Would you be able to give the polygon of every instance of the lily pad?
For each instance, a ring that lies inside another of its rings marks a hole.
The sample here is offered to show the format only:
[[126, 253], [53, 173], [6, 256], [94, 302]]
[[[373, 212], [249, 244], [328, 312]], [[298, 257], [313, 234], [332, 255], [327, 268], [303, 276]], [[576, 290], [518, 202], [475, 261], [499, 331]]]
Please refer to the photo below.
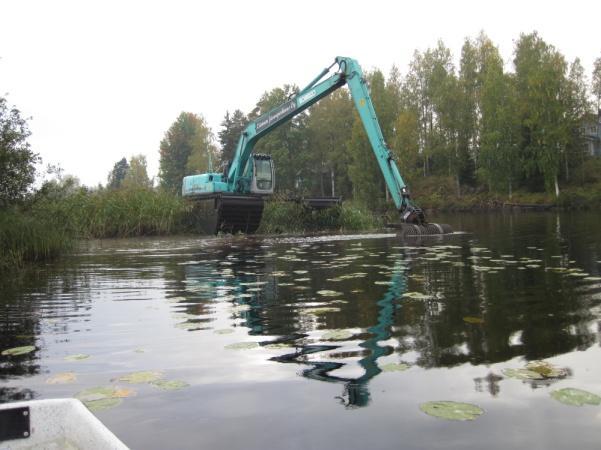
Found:
[[67, 372], [63, 373], [59, 373], [47, 379], [46, 382], [48, 384], [65, 384], [72, 383], [76, 381], [76, 374], [72, 372]]
[[73, 354], [64, 357], [64, 360], [69, 361], [76, 361], [85, 360], [91, 357], [89, 356], [91, 355], [83, 354]]
[[251, 306], [246, 304], [241, 304], [239, 305], [231, 306], [230, 309], [230, 311], [234, 313], [245, 312], [251, 310]]
[[467, 323], [474, 324], [480, 324], [484, 323], [484, 319], [478, 317], [470, 316], [465, 316], [467, 317], [463, 317], [463, 321]]
[[92, 412], [96, 412], [105, 410], [110, 409], [119, 405], [123, 402], [121, 398], [105, 398], [103, 399], [95, 400], [83, 402], [86, 407]]
[[404, 371], [410, 368], [410, 365], [405, 363], [390, 363], [380, 366], [380, 369], [384, 372]]
[[326, 340], [345, 340], [351, 338], [353, 335], [350, 331], [341, 329], [335, 329], [327, 332], [322, 335], [322, 338]]
[[220, 329], [214, 330], [215, 335], [216, 334], [220, 334], [221, 335], [234, 333], [235, 330], [232, 328], [227, 328], [223, 329]]
[[276, 349], [289, 348], [294, 347], [294, 346], [288, 343], [285, 343], [281, 342], [279, 343], [273, 343], [264, 345], [264, 348], [271, 349]]
[[306, 313], [318, 315], [320, 314], [324, 314], [330, 312], [339, 312], [341, 308], [335, 307], [316, 307], [314, 308], [307, 308], [304, 310]]
[[544, 378], [540, 373], [530, 370], [521, 368], [519, 369], [507, 368], [502, 370], [503, 375], [507, 377], [512, 378], [523, 380], [539, 380]]
[[82, 401], [91, 411], [99, 411], [111, 408], [120, 405], [123, 398], [129, 397], [136, 394], [134, 390], [112, 386], [106, 386], [104, 387], [95, 387], [86, 389], [78, 393], [75, 397]]
[[420, 405], [420, 410], [425, 413], [431, 416], [447, 420], [460, 420], [458, 421], [474, 420], [484, 413], [482, 409], [476, 405], [472, 404], [450, 401], [433, 401], [431, 402], [427, 402]]
[[540, 374], [545, 378], [565, 378], [568, 374], [568, 369], [564, 368], [557, 367], [546, 361], [542, 361], [538, 360], [536, 361], [531, 361], [526, 365], [526, 369]]
[[150, 384], [159, 388], [163, 390], [177, 390], [182, 389], [189, 386], [189, 384], [183, 381], [179, 380], [157, 380], [150, 383]]
[[0, 355], [7, 356], [15, 356], [27, 354], [32, 352], [36, 350], [36, 346], [23, 346], [11, 348], [2, 351]]
[[419, 300], [427, 300], [432, 298], [432, 296], [418, 292], [405, 292], [402, 296], [405, 298], [409, 298]]
[[553, 391], [550, 394], [552, 398], [564, 404], [572, 406], [582, 406], [586, 404], [593, 405], [601, 405], [601, 397], [584, 390], [573, 388], [565, 388]]
[[225, 349], [234, 350], [242, 350], [253, 349], [259, 347], [259, 344], [256, 342], [240, 342], [231, 344], [225, 346]]
[[116, 380], [120, 381], [135, 384], [150, 383], [158, 380], [163, 377], [163, 373], [158, 371], [140, 371], [121, 376]]
[[200, 328], [202, 326], [198, 323], [190, 322], [180, 322], [175, 325], [175, 329], [176, 328], [184, 330], [196, 330]]
[[601, 277], [593, 276], [588, 276], [584, 278], [583, 279], [583, 280], [588, 281], [601, 281]]
[[320, 290], [316, 293], [322, 296], [328, 296], [332, 297], [336, 296], [341, 295], [341, 293], [336, 291], [330, 290]]

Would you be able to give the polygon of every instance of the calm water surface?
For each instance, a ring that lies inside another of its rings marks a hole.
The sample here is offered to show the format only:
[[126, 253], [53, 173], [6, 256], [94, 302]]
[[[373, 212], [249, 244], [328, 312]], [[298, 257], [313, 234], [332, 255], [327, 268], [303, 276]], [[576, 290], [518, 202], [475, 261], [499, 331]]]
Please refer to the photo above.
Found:
[[[183, 237], [89, 242], [64, 260], [0, 280], [0, 349], [35, 344], [36, 351], [23, 356], [0, 356], [0, 403], [33, 398], [70, 397], [87, 388], [98, 386], [126, 386], [137, 393], [115, 408], [97, 412], [97, 416], [129, 446], [139, 449], [195, 448], [220, 449], [407, 449], [462, 448], [597, 449], [601, 447], [601, 406], [570, 407], [551, 399], [550, 392], [563, 387], [579, 388], [601, 395], [601, 215], [597, 214], [534, 214], [437, 216], [470, 234], [419, 241], [403, 241], [391, 233], [357, 236], [218, 238]], [[451, 400], [476, 404], [486, 412], [474, 422], [445, 421], [423, 414], [418, 405], [433, 400]], [[508, 378], [501, 372], [541, 358], [570, 371], [568, 377], [534, 382]], [[160, 371], [165, 379], [184, 381], [190, 386], [170, 392], [149, 384], [128, 385], [115, 379], [136, 371]], [[53, 375], [73, 371], [76, 381], [63, 384], [48, 384]], [[66, 355], [89, 354], [87, 360], [67, 361]], [[385, 370], [400, 362], [410, 366], [406, 371]]]

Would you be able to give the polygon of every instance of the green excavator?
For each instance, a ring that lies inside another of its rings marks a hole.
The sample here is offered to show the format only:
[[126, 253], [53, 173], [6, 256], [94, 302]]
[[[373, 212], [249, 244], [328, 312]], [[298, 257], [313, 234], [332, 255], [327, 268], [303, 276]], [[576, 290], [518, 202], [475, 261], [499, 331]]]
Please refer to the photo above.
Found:
[[[256, 143], [270, 132], [342, 86], [347, 85], [362, 122], [386, 184], [400, 217], [400, 222], [387, 225], [399, 229], [404, 236], [436, 235], [452, 233], [450, 225], [427, 222], [423, 211], [413, 202], [391, 153], [385, 142], [370, 96], [366, 80], [357, 61], [347, 57], [336, 57], [334, 63], [325, 69], [292, 98], [249, 123], [241, 134], [234, 156], [222, 173], [207, 173], [183, 177], [182, 195], [194, 202], [204, 223], [202, 228], [207, 232], [254, 233], [260, 224], [265, 199], [273, 194], [275, 183], [274, 163], [270, 155], [252, 154]], [[305, 203], [314, 208], [323, 208], [339, 202], [340, 198], [305, 199]], [[324, 79], [336, 65], [337, 71]]]

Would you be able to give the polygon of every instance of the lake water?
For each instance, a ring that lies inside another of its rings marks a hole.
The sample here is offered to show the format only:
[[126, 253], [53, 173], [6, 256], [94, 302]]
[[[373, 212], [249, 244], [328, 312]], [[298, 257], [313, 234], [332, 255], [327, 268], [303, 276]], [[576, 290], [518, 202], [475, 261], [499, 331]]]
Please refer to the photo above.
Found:
[[[403, 241], [390, 232], [351, 236], [199, 238], [186, 237], [96, 241], [82, 244], [79, 251], [59, 261], [0, 280], [0, 350], [23, 346], [36, 346], [30, 354], [0, 356], [0, 403], [33, 398], [72, 397], [98, 385], [114, 388], [123, 398], [94, 413], [126, 444], [135, 449], [366, 449], [508, 449], [598, 449], [601, 445], [601, 405], [570, 406], [553, 399], [551, 392], [564, 388], [578, 388], [601, 396], [601, 214], [530, 213], [526, 214], [466, 214], [435, 218], [468, 233], [445, 237]], [[419, 405], [441, 400], [476, 404], [484, 413], [472, 421], [450, 421], [424, 414]], [[507, 375], [534, 360], [544, 360], [561, 369], [562, 376], [521, 380]], [[129, 383], [123, 376], [140, 371], [182, 384]]]

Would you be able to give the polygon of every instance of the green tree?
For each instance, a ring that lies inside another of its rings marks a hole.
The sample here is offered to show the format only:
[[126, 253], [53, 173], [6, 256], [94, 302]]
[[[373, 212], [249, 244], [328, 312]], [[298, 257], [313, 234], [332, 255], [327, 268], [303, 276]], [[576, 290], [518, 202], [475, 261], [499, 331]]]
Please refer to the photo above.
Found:
[[415, 111], [410, 108], [404, 108], [398, 115], [396, 121], [394, 139], [392, 143], [392, 149], [395, 155], [401, 173], [406, 183], [410, 185], [415, 178], [420, 165], [419, 142], [419, 128], [418, 117]]
[[481, 108], [480, 147], [479, 170], [491, 190], [507, 190], [508, 196], [512, 198], [513, 190], [522, 175], [523, 169], [523, 157], [520, 147], [520, 124], [515, 113], [517, 106], [517, 97], [515, 91], [515, 77], [503, 73], [502, 65], [498, 65], [490, 68], [483, 74], [480, 104]]
[[31, 133], [28, 128], [27, 120], [21, 117], [20, 111], [14, 107], [10, 108], [5, 98], [0, 97], [0, 206], [5, 206], [10, 203], [23, 198], [34, 181], [36, 169], [36, 164], [40, 162], [40, 157], [32, 151], [27, 140]]
[[595, 60], [593, 70], [591, 88], [593, 96], [596, 98], [596, 103], [597, 109], [601, 109], [601, 56]]
[[228, 111], [220, 125], [224, 128], [218, 133], [219, 143], [221, 147], [221, 159], [222, 163], [227, 163], [232, 160], [240, 137], [248, 122], [247, 118], [242, 111], [237, 108], [231, 116]]
[[586, 157], [586, 148], [584, 142], [584, 138], [581, 132], [581, 126], [582, 122], [590, 111], [592, 106], [587, 91], [587, 83], [585, 71], [579, 59], [577, 57], [570, 65], [568, 76], [565, 82], [565, 87], [562, 91], [562, 98], [565, 109], [565, 114], [563, 123], [565, 138], [565, 148], [563, 152], [563, 173], [566, 181], [569, 181], [571, 168], [575, 168], [583, 163]]
[[348, 171], [349, 156], [347, 147], [352, 129], [354, 108], [347, 89], [340, 89], [311, 107], [307, 121], [308, 146], [309, 162], [313, 172], [313, 185], [312, 194], [324, 196], [329, 195], [339, 195], [349, 199], [351, 195], [351, 186]]
[[175, 193], [180, 193], [182, 178], [187, 175], [199, 172], [206, 172], [208, 168], [208, 158], [207, 151], [211, 133], [203, 117], [189, 112], [182, 112], [166, 133], [160, 144], [160, 163], [159, 174], [161, 187]]
[[521, 146], [525, 154], [525, 168], [529, 176], [541, 174], [545, 187], [559, 196], [559, 178], [561, 159], [567, 145], [568, 137], [565, 119], [566, 113], [566, 105], [561, 93], [565, 89], [567, 65], [564, 58], [553, 46], [548, 44], [535, 32], [530, 34], [522, 34], [516, 44], [514, 62], [516, 73], [516, 89], [518, 96], [517, 112], [522, 127]]
[[416, 51], [403, 84], [403, 93], [404, 101], [417, 116], [418, 122], [420, 153], [422, 157], [422, 171], [425, 177], [431, 173], [455, 175], [458, 170], [458, 124], [459, 118], [457, 105], [460, 93], [450, 51], [440, 40], [436, 47], [423, 53]]
[[111, 189], [117, 189], [121, 187], [130, 167], [125, 157], [115, 163], [113, 168], [108, 176], [108, 180], [107, 187]]
[[152, 180], [150, 180], [147, 171], [147, 164], [146, 157], [142, 154], [130, 156], [129, 164], [129, 168], [126, 173], [122, 183], [122, 186], [126, 188], [142, 188], [147, 189], [152, 188]]
[[214, 143], [214, 136], [211, 130], [203, 119], [197, 128], [196, 133], [193, 138], [192, 144], [192, 150], [188, 158], [186, 165], [186, 175], [210, 172], [211, 171], [216, 171], [219, 160], [219, 150]]

